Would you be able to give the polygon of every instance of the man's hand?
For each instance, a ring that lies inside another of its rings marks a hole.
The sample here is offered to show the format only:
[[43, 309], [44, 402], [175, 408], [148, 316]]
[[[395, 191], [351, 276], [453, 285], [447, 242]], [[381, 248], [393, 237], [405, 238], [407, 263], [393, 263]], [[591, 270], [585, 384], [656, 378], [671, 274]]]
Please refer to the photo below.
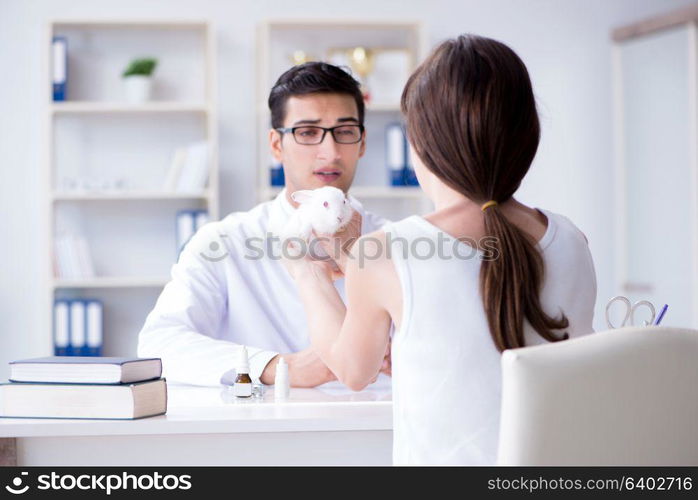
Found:
[[[291, 387], [314, 387], [337, 379], [333, 372], [323, 363], [317, 354], [312, 348], [294, 353], [285, 354], [276, 356], [270, 360], [260, 377], [260, 381], [266, 385], [273, 385], [276, 372], [276, 367], [280, 356], [283, 356], [289, 366], [289, 379]], [[391, 350], [390, 342], [387, 347], [380, 372], [392, 377]], [[371, 380], [371, 383], [375, 382], [378, 375]]]
[[391, 342], [389, 342], [385, 353], [383, 362], [381, 367], [380, 372], [392, 377], [392, 371], [391, 348]]
[[325, 365], [317, 354], [311, 347], [300, 352], [278, 355], [276, 356], [268, 363], [260, 377], [260, 381], [264, 384], [269, 385], [273, 385], [279, 356], [282, 356], [288, 365], [289, 373], [289, 382], [291, 387], [314, 387], [336, 379], [334, 373]]

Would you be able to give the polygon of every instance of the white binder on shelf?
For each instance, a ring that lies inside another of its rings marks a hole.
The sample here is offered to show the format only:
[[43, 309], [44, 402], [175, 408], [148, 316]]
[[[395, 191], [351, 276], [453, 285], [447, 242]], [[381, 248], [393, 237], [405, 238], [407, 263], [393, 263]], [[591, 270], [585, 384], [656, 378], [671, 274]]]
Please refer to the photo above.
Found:
[[86, 301], [86, 348], [85, 355], [94, 356], [100, 356], [102, 353], [103, 337], [103, 306], [101, 302], [97, 300], [91, 299]]
[[69, 302], [66, 300], [56, 300], [54, 303], [54, 329], [53, 333], [54, 339], [54, 356], [63, 356], [68, 355], [69, 351], [70, 335], [70, 315]]
[[70, 343], [68, 351], [68, 355], [81, 356], [86, 352], [86, 313], [85, 302], [81, 300], [74, 300], [70, 302]]
[[405, 171], [407, 162], [406, 155], [406, 141], [402, 126], [398, 123], [391, 123], [386, 128], [386, 162], [389, 173], [389, 177], [390, 185], [395, 186], [400, 186], [405, 184]]
[[177, 256], [179, 254], [189, 240], [194, 235], [195, 229], [195, 220], [192, 212], [188, 210], [178, 211], [176, 218], [176, 234]]
[[67, 38], [60, 36], [54, 36], [52, 42], [52, 75], [53, 101], [58, 102], [67, 100]]
[[204, 225], [209, 221], [209, 215], [207, 210], [183, 210], [176, 213], [176, 235], [177, 255], [178, 255], [192, 236]]
[[208, 211], [204, 210], [199, 210], [195, 212], [195, 232], [199, 230], [202, 226], [209, 222], [209, 216]]

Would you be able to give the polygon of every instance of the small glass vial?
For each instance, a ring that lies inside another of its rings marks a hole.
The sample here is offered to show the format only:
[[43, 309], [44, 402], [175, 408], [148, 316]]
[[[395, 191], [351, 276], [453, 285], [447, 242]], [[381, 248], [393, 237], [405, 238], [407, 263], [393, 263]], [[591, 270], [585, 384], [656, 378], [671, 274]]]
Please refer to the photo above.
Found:
[[249, 375], [249, 363], [247, 350], [245, 346], [242, 346], [237, 368], [237, 376], [234, 382], [233, 391], [234, 396], [240, 398], [250, 398], [252, 395], [252, 381]]

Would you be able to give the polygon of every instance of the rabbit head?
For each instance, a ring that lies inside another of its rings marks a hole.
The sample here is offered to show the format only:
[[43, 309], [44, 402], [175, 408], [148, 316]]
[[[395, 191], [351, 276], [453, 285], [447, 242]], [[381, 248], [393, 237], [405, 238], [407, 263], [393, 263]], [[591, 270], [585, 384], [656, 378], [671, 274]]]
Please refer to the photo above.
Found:
[[325, 234], [334, 234], [348, 224], [352, 217], [354, 210], [350, 202], [345, 196], [343, 191], [330, 185], [312, 190], [300, 190], [290, 194], [293, 200], [300, 204], [298, 210], [301, 211], [316, 233]]

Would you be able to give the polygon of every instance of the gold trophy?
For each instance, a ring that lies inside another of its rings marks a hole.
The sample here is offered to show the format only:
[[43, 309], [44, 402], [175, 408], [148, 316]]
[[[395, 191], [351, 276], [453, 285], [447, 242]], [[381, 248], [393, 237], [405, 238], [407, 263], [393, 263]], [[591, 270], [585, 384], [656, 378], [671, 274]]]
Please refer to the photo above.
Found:
[[362, 88], [364, 99], [367, 103], [370, 101], [370, 91], [367, 84], [367, 78], [373, 69], [373, 65], [374, 61], [373, 52], [369, 49], [360, 46], [348, 50], [348, 56], [351, 68], [359, 75], [362, 86]]
[[289, 57], [293, 65], [298, 65], [303, 64], [311, 60], [309, 56], [305, 51], [301, 50], [295, 50]]

